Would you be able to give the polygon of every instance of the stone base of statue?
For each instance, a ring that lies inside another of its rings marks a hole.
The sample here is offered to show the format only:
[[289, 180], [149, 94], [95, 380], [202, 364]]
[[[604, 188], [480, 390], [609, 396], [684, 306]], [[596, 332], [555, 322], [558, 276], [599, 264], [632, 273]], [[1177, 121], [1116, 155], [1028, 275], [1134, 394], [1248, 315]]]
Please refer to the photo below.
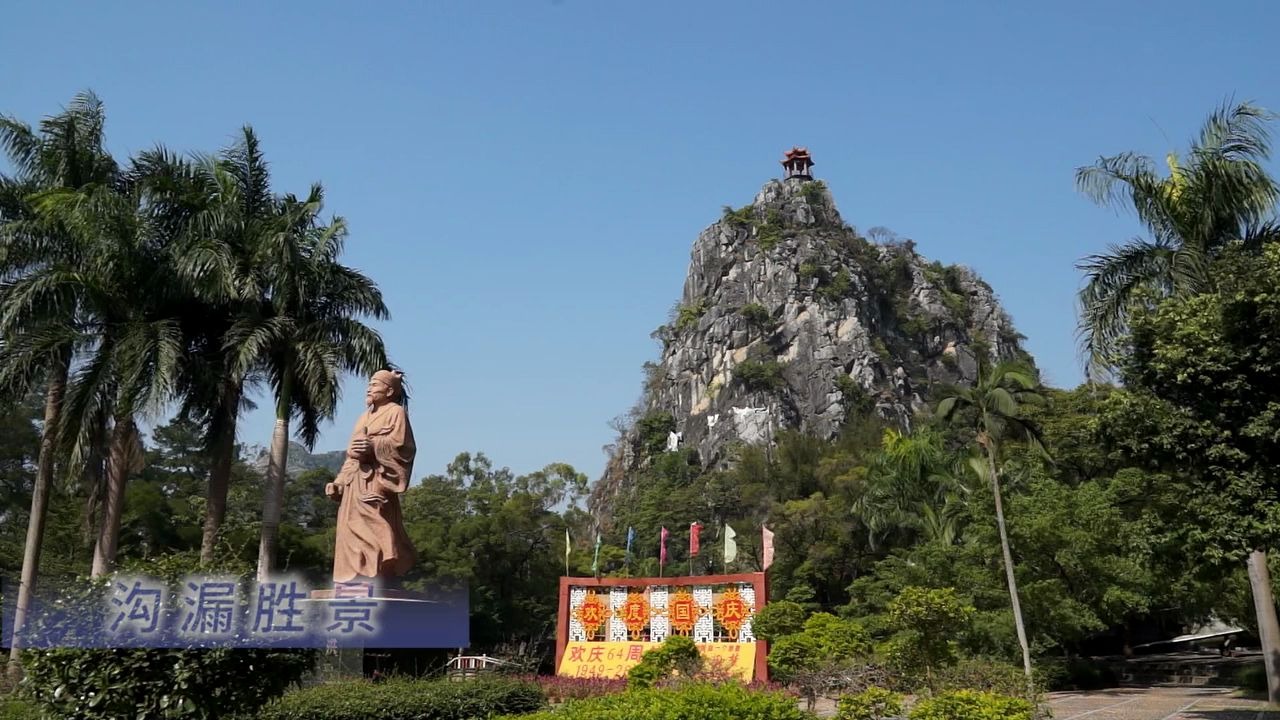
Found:
[[323, 634], [328, 649], [357, 648], [457, 648], [469, 646], [469, 600], [466, 589], [412, 591], [368, 585], [338, 583], [334, 588], [313, 590], [303, 602], [310, 605], [309, 614]]

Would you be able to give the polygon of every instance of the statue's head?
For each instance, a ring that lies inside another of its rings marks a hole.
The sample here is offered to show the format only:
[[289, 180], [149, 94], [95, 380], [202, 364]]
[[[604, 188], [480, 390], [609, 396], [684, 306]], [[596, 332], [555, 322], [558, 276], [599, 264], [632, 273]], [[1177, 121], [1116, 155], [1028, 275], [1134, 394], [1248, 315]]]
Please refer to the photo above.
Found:
[[397, 370], [380, 370], [371, 377], [366, 390], [366, 403], [376, 408], [389, 402], [402, 402], [404, 398], [404, 392], [403, 373]]

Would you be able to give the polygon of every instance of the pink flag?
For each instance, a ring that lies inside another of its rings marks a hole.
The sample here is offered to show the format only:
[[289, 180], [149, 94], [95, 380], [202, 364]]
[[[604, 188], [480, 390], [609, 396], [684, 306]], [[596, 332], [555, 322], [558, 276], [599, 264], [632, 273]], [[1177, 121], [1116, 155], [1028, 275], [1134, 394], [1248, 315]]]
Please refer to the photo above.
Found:
[[767, 570], [773, 562], [774, 558], [774, 534], [766, 527], [762, 525], [763, 537], [762, 547], [763, 553], [763, 565], [762, 570]]
[[700, 547], [699, 534], [702, 526], [696, 521], [690, 525], [690, 549], [689, 551], [690, 557], [696, 556], [698, 554]]
[[666, 543], [668, 536], [668, 530], [662, 526], [660, 534], [660, 567], [664, 566], [667, 559], [667, 554]]

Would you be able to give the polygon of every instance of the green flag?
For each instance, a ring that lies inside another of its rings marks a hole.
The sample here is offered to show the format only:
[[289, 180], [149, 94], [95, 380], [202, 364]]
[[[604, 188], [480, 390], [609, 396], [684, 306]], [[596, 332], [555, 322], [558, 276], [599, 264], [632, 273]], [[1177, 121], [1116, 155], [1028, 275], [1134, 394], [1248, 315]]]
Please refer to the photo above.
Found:
[[595, 544], [592, 568], [592, 572], [594, 576], [599, 576], [599, 557], [601, 546], [601, 536], [598, 530]]

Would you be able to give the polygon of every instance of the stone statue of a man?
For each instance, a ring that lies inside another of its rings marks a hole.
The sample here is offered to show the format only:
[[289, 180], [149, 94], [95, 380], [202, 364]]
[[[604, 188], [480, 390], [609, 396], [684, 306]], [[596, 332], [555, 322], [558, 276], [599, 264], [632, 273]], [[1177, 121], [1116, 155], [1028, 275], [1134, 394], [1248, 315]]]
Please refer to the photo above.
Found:
[[405, 531], [399, 497], [409, 486], [416, 448], [412, 431], [403, 403], [404, 393], [402, 374], [397, 371], [383, 370], [373, 374], [366, 391], [367, 409], [356, 423], [343, 465], [334, 481], [325, 487], [326, 494], [340, 503], [337, 521], [333, 578], [336, 583], [395, 577], [405, 574], [416, 561], [415, 552]]

